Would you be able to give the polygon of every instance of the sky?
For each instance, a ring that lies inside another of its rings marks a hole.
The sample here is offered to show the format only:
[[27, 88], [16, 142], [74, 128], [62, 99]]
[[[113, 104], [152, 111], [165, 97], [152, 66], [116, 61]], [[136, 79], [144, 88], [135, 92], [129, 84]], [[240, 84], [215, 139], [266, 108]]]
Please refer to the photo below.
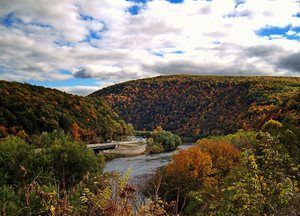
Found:
[[124, 81], [161, 75], [182, 74], [250, 76], [254, 75], [265, 76], [291, 76], [300, 77], [300, 1], [294, 0], [38, 0], [0, 0], [0, 80], [24, 82], [58, 89], [75, 94], [86, 95], [101, 88]]

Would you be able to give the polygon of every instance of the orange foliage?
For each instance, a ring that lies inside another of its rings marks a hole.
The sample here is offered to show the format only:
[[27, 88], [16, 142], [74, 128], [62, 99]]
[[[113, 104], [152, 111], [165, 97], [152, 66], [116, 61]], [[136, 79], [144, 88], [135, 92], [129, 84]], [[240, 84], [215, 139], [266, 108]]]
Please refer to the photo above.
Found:
[[212, 160], [209, 154], [200, 150], [200, 149], [196, 147], [191, 148], [186, 150], [182, 150], [177, 154], [173, 156], [172, 161], [168, 165], [166, 170], [168, 175], [175, 177], [178, 179], [180, 179], [188, 184], [192, 181], [192, 182], [196, 181], [200, 183], [209, 184], [211, 179], [210, 176], [212, 172]]
[[[259, 77], [217, 77], [201, 76], [173, 75], [171, 76], [163, 76], [146, 79], [136, 80], [111, 86], [96, 92], [92, 95], [106, 99], [124, 120], [133, 124], [137, 130], [152, 130], [153, 126], [160, 125], [167, 131], [170, 131], [183, 136], [200, 135], [223, 135], [233, 133], [242, 128], [247, 130], [252, 128], [256, 130], [260, 129], [264, 122], [268, 120], [272, 117], [276, 120], [283, 120], [297, 122], [296, 115], [297, 100], [296, 95], [299, 91], [299, 87], [300, 79], [291, 78]], [[287, 113], [293, 114], [286, 118]], [[283, 110], [283, 112], [278, 114], [278, 110]], [[262, 114], [267, 114], [261, 118]], [[242, 124], [246, 121], [247, 125]]]
[[19, 132], [18, 130], [17, 136], [25, 140], [29, 137], [28, 136], [27, 134], [24, 130], [20, 130]]
[[228, 172], [231, 168], [237, 164], [239, 160], [240, 152], [235, 146], [228, 141], [222, 140], [206, 139], [202, 139], [197, 142], [197, 147], [203, 151], [208, 153], [211, 156], [213, 164], [213, 168], [215, 169], [216, 173], [221, 175], [221, 177], [224, 177]]
[[72, 133], [74, 140], [78, 141], [80, 138], [79, 129], [79, 125], [78, 127], [77, 123], [74, 122], [72, 125]]
[[0, 125], [0, 137], [4, 137], [8, 136], [8, 131], [6, 127], [2, 125]]

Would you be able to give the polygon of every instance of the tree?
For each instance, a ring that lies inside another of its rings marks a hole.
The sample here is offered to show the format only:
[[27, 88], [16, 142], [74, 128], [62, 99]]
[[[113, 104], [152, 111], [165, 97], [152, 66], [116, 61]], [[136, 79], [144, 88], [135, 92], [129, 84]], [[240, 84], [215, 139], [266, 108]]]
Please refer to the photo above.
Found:
[[202, 139], [197, 142], [197, 147], [198, 147], [203, 151], [208, 153], [211, 157], [214, 170], [218, 177], [218, 178], [222, 178], [226, 176], [229, 171], [235, 166], [237, 165], [239, 161], [240, 153], [238, 149], [228, 141], [223, 140], [219, 139]]
[[212, 173], [212, 160], [211, 156], [207, 153], [196, 147], [191, 148], [186, 150], [182, 150], [177, 154], [173, 156], [171, 161], [168, 165], [166, 170], [168, 175], [174, 176], [178, 179], [182, 179], [185, 182], [196, 181], [201, 183], [209, 183], [211, 179], [210, 176]]
[[23, 185], [29, 182], [38, 175], [38, 166], [42, 165], [44, 164], [38, 164], [38, 158], [36, 158], [36, 153], [33, 147], [18, 137], [8, 137], [0, 143], [0, 185]]
[[167, 201], [175, 200], [177, 204], [177, 210], [183, 209], [185, 205], [187, 200], [187, 196], [190, 191], [195, 190], [210, 185], [214, 183], [214, 179], [212, 178], [213, 170], [213, 165], [212, 160], [210, 156], [207, 152], [204, 152], [197, 147], [193, 147], [186, 150], [182, 150], [177, 154], [173, 156], [171, 162], [167, 165], [165, 174], [164, 174], [160, 191], [161, 197], [167, 197]]
[[181, 140], [179, 136], [170, 132], [164, 131], [161, 127], [157, 127], [159, 128], [154, 129], [152, 133], [150, 134], [148, 139], [147, 142], [149, 152], [154, 153], [158, 153], [164, 151], [170, 151], [175, 150], [180, 144], [181, 146]]
[[4, 137], [8, 136], [8, 131], [6, 127], [2, 125], [0, 125], [0, 138], [4, 138]]
[[79, 128], [79, 127], [75, 121], [72, 125], [72, 134], [75, 141], [78, 141], [80, 139]]
[[[224, 192], [224, 197], [220, 210], [220, 214], [231, 215], [260, 215], [264, 214], [269, 215], [287, 215], [296, 209], [292, 202], [299, 200], [298, 187], [297, 183], [298, 167], [294, 166], [289, 156], [280, 152], [280, 148], [279, 141], [267, 134], [260, 134], [260, 140], [253, 150], [247, 150], [243, 153], [242, 162], [241, 160], [242, 165], [236, 169], [228, 179], [229, 184]], [[281, 214], [280, 212], [286, 212]]]
[[101, 172], [104, 167], [104, 158], [101, 156], [97, 156], [84, 144], [79, 143], [71, 141], [65, 139], [63, 140], [55, 140], [52, 146], [47, 149], [45, 153], [49, 159], [49, 165], [53, 171], [54, 176], [58, 179], [59, 184], [64, 188], [68, 188], [72, 186], [81, 181], [84, 176], [89, 172]]

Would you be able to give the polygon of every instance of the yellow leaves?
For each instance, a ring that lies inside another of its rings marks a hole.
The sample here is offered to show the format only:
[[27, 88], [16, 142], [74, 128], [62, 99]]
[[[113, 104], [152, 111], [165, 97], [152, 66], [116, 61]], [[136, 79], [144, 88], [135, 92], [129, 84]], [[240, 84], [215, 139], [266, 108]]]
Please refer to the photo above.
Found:
[[224, 175], [234, 166], [238, 163], [240, 154], [239, 150], [233, 145], [228, 141], [215, 139], [202, 139], [197, 142], [197, 147], [201, 149], [202, 151], [206, 152], [211, 156], [212, 160], [213, 166], [219, 174]]
[[49, 210], [50, 210], [51, 215], [55, 215], [56, 208], [54, 207], [56, 206], [51, 205]]

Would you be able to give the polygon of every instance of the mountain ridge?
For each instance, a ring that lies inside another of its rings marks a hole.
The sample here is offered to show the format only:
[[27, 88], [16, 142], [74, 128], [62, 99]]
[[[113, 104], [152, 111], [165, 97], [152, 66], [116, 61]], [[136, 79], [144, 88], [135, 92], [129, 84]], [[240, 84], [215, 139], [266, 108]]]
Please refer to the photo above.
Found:
[[107, 139], [118, 138], [127, 135], [132, 128], [123, 121], [110, 107], [104, 100], [95, 98], [85, 97], [70, 94], [54, 89], [22, 83], [4, 81], [0, 81], [0, 137], [9, 134], [15, 134], [23, 130], [27, 135], [32, 135], [44, 132], [51, 132], [54, 130], [63, 130], [68, 133], [74, 132], [74, 123], [82, 139], [90, 141], [94, 139], [99, 139], [99, 141], [106, 141]]
[[271, 77], [255, 76], [251, 77], [233, 76], [209, 76], [187, 75], [168, 75], [129, 81], [104, 88], [91, 94], [92, 97], [99, 97], [106, 100], [118, 114], [128, 122], [133, 124], [139, 130], [150, 130], [159, 125], [168, 130], [184, 135], [198, 134], [207, 135], [212, 135], [232, 133], [239, 129], [259, 129], [265, 121], [272, 118], [292, 123], [299, 126], [299, 122], [295, 117], [299, 111], [299, 98], [300, 78], [294, 77]]

